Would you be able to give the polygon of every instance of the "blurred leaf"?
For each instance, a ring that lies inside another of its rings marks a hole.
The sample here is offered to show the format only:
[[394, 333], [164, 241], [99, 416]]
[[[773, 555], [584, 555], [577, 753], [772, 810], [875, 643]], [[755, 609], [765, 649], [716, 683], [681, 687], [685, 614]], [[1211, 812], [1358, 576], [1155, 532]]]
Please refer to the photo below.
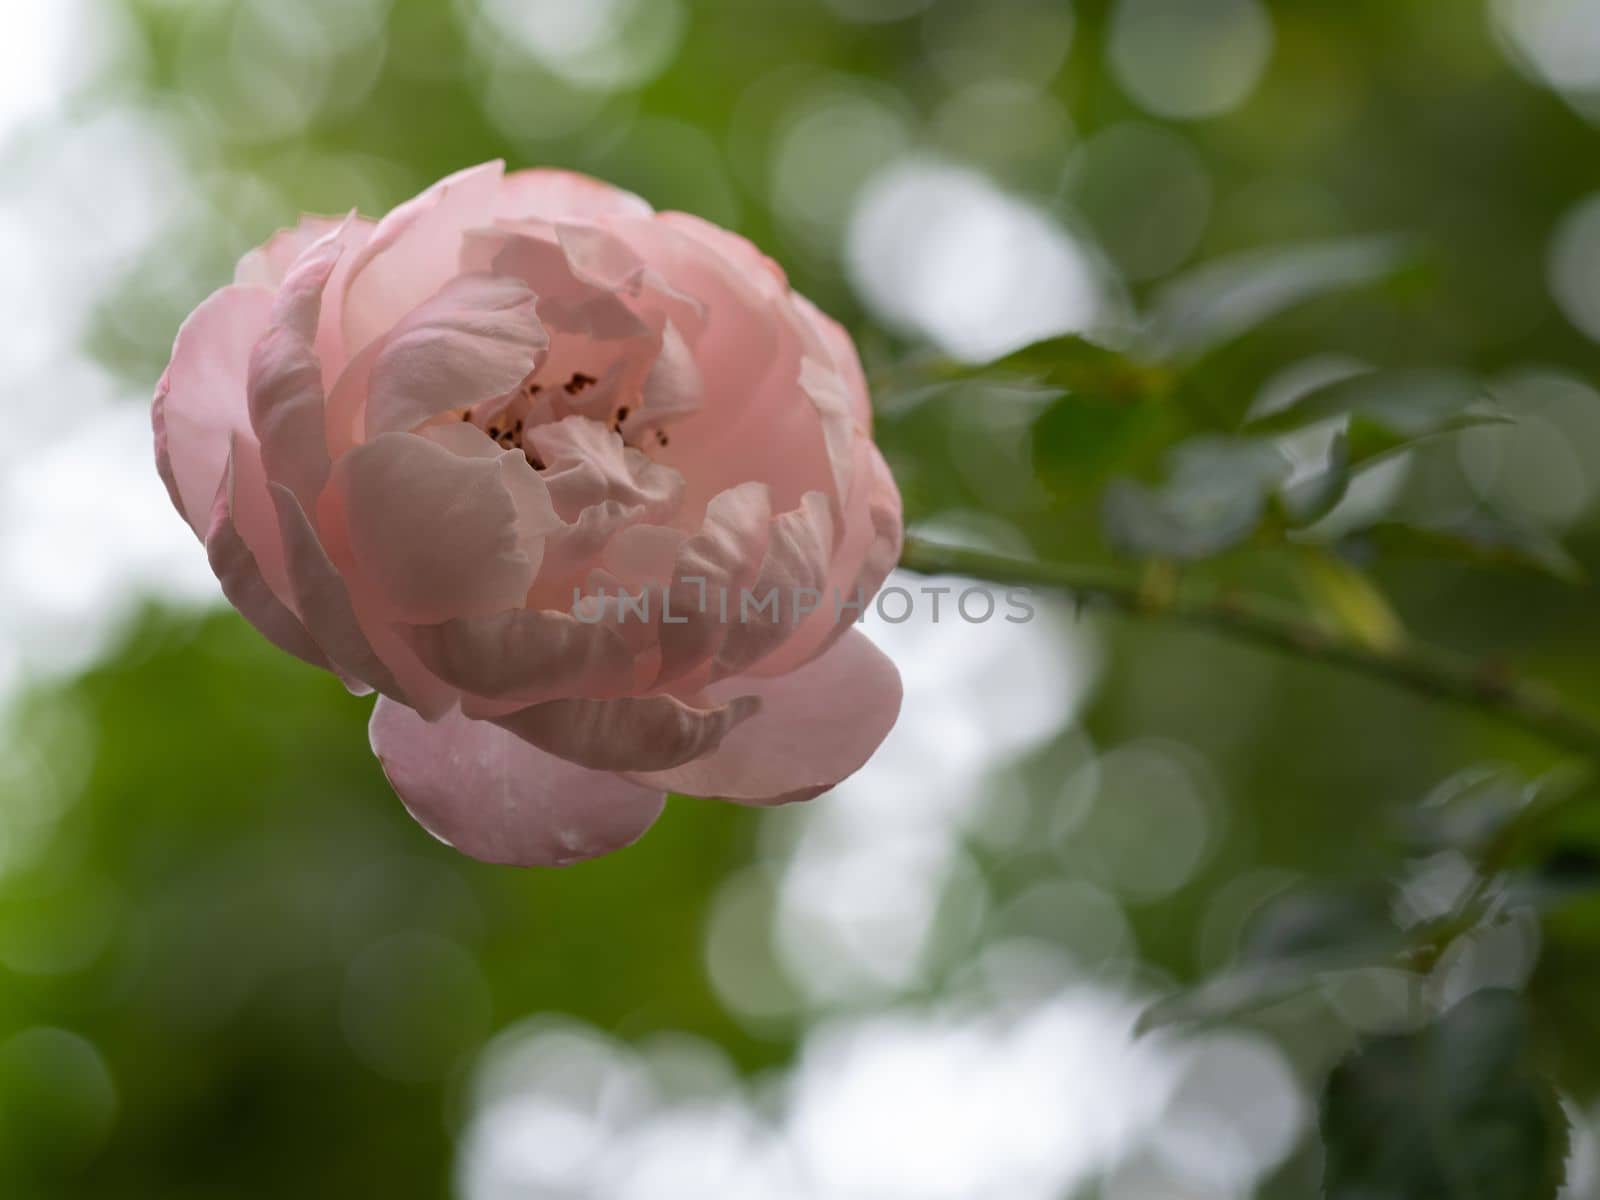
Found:
[[1568, 582], [1578, 582], [1585, 576], [1581, 566], [1555, 537], [1531, 525], [1486, 512], [1478, 512], [1448, 525], [1430, 526], [1389, 522], [1369, 527], [1345, 540], [1354, 551], [1363, 549], [1380, 555], [1533, 568]]
[[878, 406], [891, 414], [943, 395], [958, 385], [981, 382], [1039, 393], [1078, 395], [1111, 407], [1162, 399], [1170, 392], [1171, 380], [1167, 371], [1080, 336], [1066, 335], [1033, 343], [997, 359], [977, 364], [956, 361], [935, 352], [914, 353], [873, 376], [871, 384]]
[[1267, 904], [1245, 931], [1235, 963], [1194, 988], [1164, 999], [1148, 1008], [1139, 1019], [1141, 1031], [1174, 1024], [1201, 1024], [1231, 1019], [1285, 1000], [1315, 987], [1323, 973], [1386, 962], [1405, 946], [1405, 939], [1391, 917], [1387, 889], [1365, 888], [1348, 890], [1310, 890], [1285, 893]]
[[1327, 463], [1317, 473], [1286, 483], [1280, 494], [1282, 505], [1289, 518], [1296, 524], [1311, 524], [1331, 511], [1347, 493], [1352, 476], [1351, 444], [1348, 435], [1342, 431], [1335, 435], [1329, 447]]
[[1366, 236], [1292, 247], [1276, 247], [1233, 256], [1198, 268], [1163, 288], [1157, 295], [1146, 326], [1146, 340], [1158, 360], [1199, 356], [1253, 329], [1289, 308], [1329, 293], [1373, 283], [1388, 276], [1404, 263], [1412, 247], [1407, 239], [1390, 236]]
[[1426, 435], [1510, 422], [1510, 417], [1494, 408], [1492, 394], [1470, 374], [1438, 370], [1368, 372], [1343, 378], [1305, 393], [1286, 406], [1255, 416], [1248, 422], [1251, 432], [1262, 434], [1285, 432], [1340, 417], [1363, 418], [1363, 457]]
[[1141, 557], [1162, 557], [1187, 562], [1211, 556], [1242, 542], [1254, 532], [1266, 508], [1267, 499], [1289, 473], [1289, 462], [1275, 446], [1259, 441], [1205, 437], [1186, 442], [1173, 453], [1169, 480], [1156, 490], [1129, 480], [1118, 480], [1108, 487], [1102, 501], [1102, 520], [1107, 540], [1122, 552]]
[[1310, 547], [1296, 559], [1300, 580], [1316, 609], [1340, 631], [1361, 644], [1377, 649], [1394, 649], [1406, 641], [1405, 629], [1386, 598], [1366, 575], [1336, 555]]
[[1324, 1185], [1326, 1200], [1554, 1200], [1563, 1181], [1570, 1134], [1553, 1085], [1539, 1076], [1530, 1060], [1528, 1022], [1521, 997], [1506, 990], [1485, 990], [1470, 996], [1420, 1033], [1372, 1039], [1335, 1068], [1323, 1096], [1321, 1126], [1326, 1151]]
[[1033, 426], [1031, 439], [1035, 471], [1042, 482], [1058, 493], [1081, 494], [1099, 489], [1109, 471], [1121, 467], [1159, 432], [1162, 423], [1150, 404], [1108, 402], [1071, 392], [1059, 398], [1040, 414]]
[[1446, 850], [1456, 850], [1474, 856], [1486, 849], [1527, 805], [1530, 784], [1510, 769], [1479, 767], [1465, 771], [1435, 788], [1424, 803], [1402, 813], [1403, 835], [1410, 850], [1422, 856]]

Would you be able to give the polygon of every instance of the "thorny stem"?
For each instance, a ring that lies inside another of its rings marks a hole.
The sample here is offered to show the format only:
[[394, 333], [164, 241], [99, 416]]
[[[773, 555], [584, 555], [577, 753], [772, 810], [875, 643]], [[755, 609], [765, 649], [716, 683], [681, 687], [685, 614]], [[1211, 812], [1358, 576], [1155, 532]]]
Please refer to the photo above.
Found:
[[1154, 618], [1208, 630], [1305, 659], [1331, 664], [1420, 694], [1481, 711], [1552, 744], [1600, 760], [1600, 721], [1571, 707], [1544, 685], [1511, 679], [1506, 672], [1440, 649], [1411, 643], [1381, 649], [1339, 636], [1308, 622], [1291, 609], [1265, 598], [1223, 594], [1207, 597], [1185, 596], [1181, 591], [1158, 597], [1122, 572], [1100, 567], [1048, 563], [909, 538], [902, 552], [901, 566], [918, 574], [952, 574], [999, 583], [1057, 590], [1074, 597], [1080, 608], [1099, 607], [1134, 616]]

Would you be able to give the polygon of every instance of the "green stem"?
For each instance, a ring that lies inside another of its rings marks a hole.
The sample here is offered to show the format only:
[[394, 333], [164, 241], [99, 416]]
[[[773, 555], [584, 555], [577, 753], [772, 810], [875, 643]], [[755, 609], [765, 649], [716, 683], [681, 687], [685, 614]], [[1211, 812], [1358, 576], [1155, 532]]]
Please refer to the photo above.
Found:
[[1057, 590], [1075, 597], [1080, 606], [1098, 606], [1134, 616], [1156, 618], [1212, 631], [1302, 658], [1327, 663], [1428, 696], [1488, 713], [1549, 743], [1600, 759], [1600, 721], [1572, 708], [1545, 686], [1511, 680], [1505, 673], [1443, 650], [1409, 643], [1379, 648], [1340, 637], [1309, 623], [1290, 608], [1265, 598], [1232, 595], [1155, 597], [1122, 572], [1107, 568], [1054, 564], [907, 538], [900, 565], [918, 574], [952, 574], [999, 583]]

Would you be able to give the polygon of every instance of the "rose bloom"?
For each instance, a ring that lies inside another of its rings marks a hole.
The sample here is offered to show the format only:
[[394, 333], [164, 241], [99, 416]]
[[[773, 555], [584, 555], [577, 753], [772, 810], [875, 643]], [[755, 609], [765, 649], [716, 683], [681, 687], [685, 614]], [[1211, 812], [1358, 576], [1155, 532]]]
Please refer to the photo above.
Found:
[[580, 175], [491, 164], [450, 176], [380, 220], [308, 218], [244, 257], [231, 284], [208, 297], [183, 324], [152, 406], [157, 464], [174, 503], [201, 539], [228, 600], [276, 646], [337, 674], [354, 693], [379, 692], [370, 727], [372, 746], [407, 809], [435, 836], [480, 860], [563, 865], [628, 845], [658, 818], [667, 790], [762, 805], [812, 798], [862, 766], [895, 722], [902, 694], [897, 670], [853, 625], [899, 556], [901, 498], [873, 441], [867, 385], [849, 335], [788, 286], [782, 270], [741, 237]]

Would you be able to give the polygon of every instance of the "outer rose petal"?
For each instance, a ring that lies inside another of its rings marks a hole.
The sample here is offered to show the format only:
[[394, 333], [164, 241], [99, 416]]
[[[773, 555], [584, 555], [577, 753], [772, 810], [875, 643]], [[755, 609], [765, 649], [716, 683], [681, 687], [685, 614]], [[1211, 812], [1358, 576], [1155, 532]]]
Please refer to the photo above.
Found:
[[363, 575], [401, 619], [424, 625], [463, 616], [486, 615], [519, 606], [532, 584], [534, 568], [519, 546], [518, 510], [504, 485], [498, 460], [461, 457], [427, 439], [406, 433], [386, 433], [350, 452], [336, 464], [332, 486], [342, 495], [351, 552]]
[[505, 164], [495, 161], [452, 174], [385, 216], [351, 267], [343, 303], [344, 350], [350, 359], [439, 289], [457, 273], [462, 237], [467, 229], [490, 223]]
[[743, 695], [700, 709], [668, 695], [602, 700], [561, 700], [540, 704], [497, 719], [496, 723], [538, 746], [569, 761], [598, 770], [652, 771], [680, 765], [713, 750], [732, 729], [755, 714], [761, 702]]
[[503, 220], [539, 219], [547, 221], [592, 218], [604, 215], [649, 217], [653, 210], [646, 201], [635, 195], [582, 174], [556, 169], [541, 168], [517, 171], [503, 177], [495, 204], [495, 218]]
[[638, 786], [610, 773], [590, 771], [549, 755], [494, 725], [452, 713], [432, 725], [402, 705], [380, 697], [370, 723], [370, 742], [387, 776], [411, 815], [439, 840], [485, 862], [523, 866], [561, 866], [611, 852], [632, 843], [654, 823], [665, 805], [662, 791]]
[[375, 688], [401, 699], [408, 698], [386, 664], [378, 656], [360, 626], [344, 582], [333, 565], [307, 515], [292, 491], [276, 483], [271, 486], [281, 530], [289, 582], [301, 619], [356, 694], [365, 694]]
[[213, 501], [222, 482], [232, 434], [250, 431], [245, 382], [252, 348], [268, 327], [273, 296], [267, 290], [233, 285], [212, 294], [188, 317], [177, 336], [169, 366], [158, 387], [152, 414], [158, 466], [177, 506], [200, 538], [205, 538]]
[[325, 400], [322, 365], [316, 353], [315, 341], [324, 290], [345, 247], [333, 238], [313, 248], [294, 265], [275, 298], [271, 327], [253, 348], [248, 377], [248, 404], [251, 421], [261, 445], [261, 458], [268, 478], [289, 487], [306, 507], [312, 505], [325, 484], [330, 464], [325, 433]]
[[330, 664], [297, 616], [278, 597], [264, 579], [255, 555], [239, 532], [233, 516], [235, 484], [234, 458], [230, 455], [228, 468], [223, 484], [218, 490], [209, 526], [204, 540], [209, 561], [227, 599], [253, 626], [278, 647], [312, 665], [328, 669]]
[[759, 713], [728, 733], [714, 751], [676, 768], [646, 773], [630, 772], [629, 777], [641, 784], [677, 792], [753, 804], [778, 804], [813, 798], [862, 767], [896, 723], [902, 699], [902, 684], [894, 664], [863, 634], [852, 629], [825, 654], [790, 675], [768, 679], [741, 678], [714, 685], [706, 692], [712, 700], [753, 694], [762, 701]]
[[346, 218], [305, 215], [295, 227], [278, 230], [267, 242], [245, 254], [236, 265], [234, 282], [241, 285], [276, 289], [282, 284], [297, 258], [317, 242], [343, 225]]

